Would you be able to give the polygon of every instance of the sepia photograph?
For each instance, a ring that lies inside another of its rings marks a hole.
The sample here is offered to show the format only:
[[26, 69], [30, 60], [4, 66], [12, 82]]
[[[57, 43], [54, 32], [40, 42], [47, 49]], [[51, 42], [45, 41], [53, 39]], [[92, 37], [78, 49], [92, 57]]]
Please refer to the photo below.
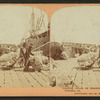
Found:
[[0, 87], [48, 87], [49, 85], [49, 78], [48, 80], [50, 63], [49, 60], [49, 53], [50, 33], [50, 28], [48, 16], [44, 11], [38, 8], [25, 6], [9, 5], [0, 5], [0, 77]]
[[51, 40], [50, 48], [51, 52], [50, 59], [50, 86], [55, 87], [75, 88], [100, 88], [100, 13], [99, 15], [100, 10], [100, 6], [75, 6], [73, 7], [68, 7], [58, 10], [52, 15], [51, 22], [51, 27], [50, 42]]

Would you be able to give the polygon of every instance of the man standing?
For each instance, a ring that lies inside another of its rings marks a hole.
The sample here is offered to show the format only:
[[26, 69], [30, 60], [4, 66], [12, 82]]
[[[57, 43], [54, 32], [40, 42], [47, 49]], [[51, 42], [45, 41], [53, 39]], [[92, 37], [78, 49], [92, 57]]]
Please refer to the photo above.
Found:
[[26, 43], [23, 43], [23, 44], [20, 49], [20, 60], [21, 58], [20, 63], [21, 64], [20, 67], [26, 66], [25, 65], [25, 60], [26, 48]]
[[27, 71], [29, 67], [29, 61], [30, 55], [35, 55], [31, 53], [32, 49], [32, 44], [26, 49], [25, 58], [25, 66], [24, 71]]

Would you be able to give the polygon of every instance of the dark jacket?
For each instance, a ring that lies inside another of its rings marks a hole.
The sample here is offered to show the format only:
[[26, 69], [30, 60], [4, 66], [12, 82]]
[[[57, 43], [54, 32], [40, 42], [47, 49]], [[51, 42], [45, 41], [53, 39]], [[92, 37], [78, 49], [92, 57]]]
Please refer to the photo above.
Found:
[[21, 47], [20, 50], [20, 57], [24, 57], [26, 50], [24, 51], [25, 48]]
[[33, 55], [31, 51], [32, 51], [32, 47], [30, 45], [29, 48], [26, 49], [25, 58], [29, 58], [31, 54], [32, 55]]

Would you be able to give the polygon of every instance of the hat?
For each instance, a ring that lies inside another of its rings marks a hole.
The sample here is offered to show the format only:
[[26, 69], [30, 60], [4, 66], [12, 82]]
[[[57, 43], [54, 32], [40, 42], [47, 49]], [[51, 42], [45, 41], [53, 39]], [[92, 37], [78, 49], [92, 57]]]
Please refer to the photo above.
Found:
[[30, 46], [33, 46], [33, 44], [30, 44]]
[[26, 46], [26, 43], [24, 41], [23, 46]]

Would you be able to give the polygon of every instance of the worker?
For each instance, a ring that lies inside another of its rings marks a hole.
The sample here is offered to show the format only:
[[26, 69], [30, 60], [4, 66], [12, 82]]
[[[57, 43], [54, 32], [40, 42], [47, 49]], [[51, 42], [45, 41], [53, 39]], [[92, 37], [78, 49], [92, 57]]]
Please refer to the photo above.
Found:
[[62, 60], [67, 60], [68, 58], [68, 56], [66, 52], [64, 51], [63, 51], [60, 56]]
[[31, 53], [33, 52], [31, 52], [32, 50], [32, 44], [30, 44], [30, 46], [26, 49], [25, 58], [25, 66], [24, 71], [27, 71], [29, 68], [29, 61], [30, 55], [35, 55]]
[[25, 67], [25, 59], [26, 47], [26, 43], [23, 43], [20, 49], [20, 67]]

